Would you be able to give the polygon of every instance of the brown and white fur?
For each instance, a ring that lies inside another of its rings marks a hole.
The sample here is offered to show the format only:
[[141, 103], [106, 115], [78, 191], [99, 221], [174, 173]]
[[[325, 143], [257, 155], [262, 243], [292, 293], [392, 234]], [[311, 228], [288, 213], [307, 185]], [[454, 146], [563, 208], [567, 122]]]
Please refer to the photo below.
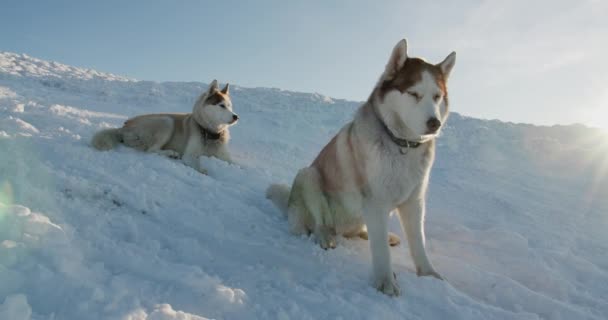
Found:
[[141, 151], [152, 152], [175, 158], [181, 158], [185, 164], [205, 174], [200, 165], [199, 156], [212, 156], [227, 161], [231, 161], [227, 148], [229, 137], [229, 127], [238, 121], [238, 116], [233, 112], [228, 83], [221, 91], [218, 87], [217, 81], [215, 79], [206, 91], [200, 95], [193, 107], [192, 113], [180, 114], [150, 114], [137, 116], [126, 121], [122, 128], [103, 130], [95, 134], [92, 140], [92, 146], [99, 150], [110, 150], [120, 143]]
[[336, 136], [327, 144], [309, 167], [299, 170], [291, 189], [285, 185], [271, 185], [267, 191], [267, 197], [287, 214], [290, 230], [293, 234], [307, 234], [312, 232], [322, 248], [335, 248], [335, 235], [369, 238], [372, 257], [374, 285], [387, 295], [399, 295], [400, 290], [391, 267], [389, 243], [398, 243], [399, 239], [394, 235], [389, 235], [387, 222], [391, 211], [396, 209], [406, 234], [412, 258], [419, 276], [441, 277], [430, 262], [425, 249], [425, 238], [423, 226], [425, 213], [425, 196], [435, 152], [435, 139], [448, 116], [448, 101], [446, 81], [455, 63], [455, 53], [451, 53], [443, 62], [433, 65], [421, 59], [407, 56], [407, 41], [401, 40], [394, 48], [385, 70], [369, 98], [359, 109], [353, 121], [344, 126]]

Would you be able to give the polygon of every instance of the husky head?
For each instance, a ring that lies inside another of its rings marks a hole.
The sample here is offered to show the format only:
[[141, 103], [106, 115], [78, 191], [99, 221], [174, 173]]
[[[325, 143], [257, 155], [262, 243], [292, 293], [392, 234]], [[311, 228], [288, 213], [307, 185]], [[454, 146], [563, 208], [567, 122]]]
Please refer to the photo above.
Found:
[[422, 59], [407, 56], [407, 41], [403, 39], [397, 43], [386, 66], [385, 70], [372, 94], [370, 99], [380, 118], [395, 137], [413, 141], [424, 142], [434, 138], [438, 134], [448, 115], [448, 103], [447, 80], [455, 63], [456, 52], [451, 53], [440, 63], [435, 65], [429, 63]]
[[238, 121], [239, 117], [232, 110], [232, 105], [229, 93], [229, 84], [226, 84], [224, 88], [220, 90], [218, 86], [217, 80], [213, 80], [209, 87], [197, 100], [193, 108], [193, 117], [200, 125], [206, 129], [215, 133], [221, 132]]

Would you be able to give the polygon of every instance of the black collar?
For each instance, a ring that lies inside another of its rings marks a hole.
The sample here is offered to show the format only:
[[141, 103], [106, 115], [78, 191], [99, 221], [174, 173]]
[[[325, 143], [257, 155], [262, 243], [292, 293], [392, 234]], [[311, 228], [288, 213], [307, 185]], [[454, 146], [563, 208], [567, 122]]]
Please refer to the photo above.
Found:
[[217, 140], [221, 138], [223, 133], [223, 131], [217, 132], [213, 132], [205, 128], [199, 123], [193, 113], [191, 116], [194, 121], [194, 122], [199, 128], [204, 139], [211, 140]]
[[209, 131], [205, 129], [203, 129], [203, 133], [206, 139], [213, 140], [217, 140], [221, 138], [221, 132], [219, 133], [214, 133]]
[[381, 123], [384, 129], [393, 142], [399, 146], [399, 147], [406, 148], [417, 148], [423, 143], [403, 139], [396, 137], [386, 125], [385, 123], [380, 120]]
[[212, 132], [206, 129], [199, 124], [199, 126], [201, 130], [201, 132], [204, 138], [210, 140], [217, 140], [221, 138], [223, 132], [219, 132], [219, 133]]
[[384, 130], [394, 143], [398, 145], [399, 147], [404, 148], [417, 148], [423, 143], [408, 140], [396, 137], [384, 122], [381, 118], [377, 111], [375, 106], [372, 103], [372, 107], [377, 118]]

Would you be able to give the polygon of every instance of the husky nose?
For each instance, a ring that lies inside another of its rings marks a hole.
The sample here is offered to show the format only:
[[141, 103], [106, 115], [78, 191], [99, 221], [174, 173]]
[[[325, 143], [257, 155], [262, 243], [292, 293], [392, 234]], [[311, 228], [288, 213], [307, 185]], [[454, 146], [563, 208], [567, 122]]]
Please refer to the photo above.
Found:
[[437, 132], [441, 125], [441, 123], [438, 119], [433, 117], [434, 118], [430, 118], [427, 122], [427, 126], [428, 130], [429, 133], [433, 133]]
[[233, 115], [233, 122], [238, 120], [239, 119], [238, 115]]

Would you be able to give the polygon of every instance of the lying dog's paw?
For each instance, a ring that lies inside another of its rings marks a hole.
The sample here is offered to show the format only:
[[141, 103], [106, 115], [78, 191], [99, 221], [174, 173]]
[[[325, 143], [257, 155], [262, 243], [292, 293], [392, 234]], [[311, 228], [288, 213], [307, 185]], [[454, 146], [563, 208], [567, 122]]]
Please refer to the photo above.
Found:
[[173, 159], [177, 159], [181, 158], [180, 154], [177, 152], [173, 150], [161, 150], [156, 152], [159, 154]]

